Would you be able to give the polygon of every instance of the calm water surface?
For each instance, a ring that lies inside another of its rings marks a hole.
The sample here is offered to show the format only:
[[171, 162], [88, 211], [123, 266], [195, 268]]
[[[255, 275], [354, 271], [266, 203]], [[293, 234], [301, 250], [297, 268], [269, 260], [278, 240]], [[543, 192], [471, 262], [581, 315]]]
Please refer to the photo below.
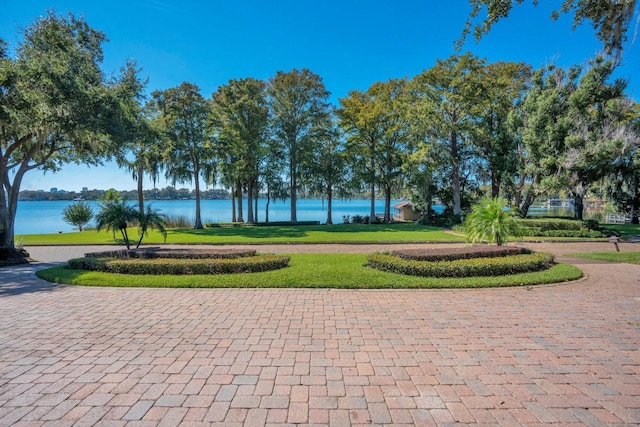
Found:
[[[64, 208], [76, 202], [70, 201], [19, 201], [15, 227], [15, 234], [38, 234], [74, 231], [74, 227], [63, 221], [63, 213]], [[232, 215], [231, 200], [201, 200], [201, 211], [202, 221], [206, 223], [230, 222]], [[297, 221], [319, 221], [325, 224], [327, 217], [327, 201], [318, 199], [299, 199], [297, 203]], [[343, 215], [368, 215], [370, 210], [370, 200], [334, 200], [332, 210], [332, 220], [334, 224], [343, 223]], [[163, 200], [161, 201], [146, 201], [154, 208], [169, 216], [182, 216], [195, 220], [195, 200]], [[269, 221], [290, 221], [290, 203], [271, 200], [269, 208]], [[259, 204], [258, 221], [265, 221], [265, 214], [266, 200], [260, 199]], [[384, 213], [384, 201], [378, 200], [376, 204], [376, 213]], [[100, 209], [100, 202], [87, 202], [96, 213]], [[130, 201], [131, 205], [137, 207], [137, 202]], [[243, 213], [247, 213], [245, 201]], [[392, 205], [398, 202], [392, 200]]]
[[[15, 227], [15, 234], [39, 234], [75, 231], [73, 227], [62, 220], [64, 208], [76, 202], [68, 201], [19, 201]], [[202, 221], [206, 223], [230, 222], [232, 217], [231, 200], [201, 200]], [[343, 216], [368, 215], [370, 210], [370, 200], [333, 200], [332, 220], [335, 225], [343, 222]], [[327, 217], [327, 201], [318, 199], [299, 199], [297, 206], [297, 221], [319, 221], [325, 224]], [[146, 201], [154, 208], [169, 216], [182, 216], [194, 221], [195, 217], [195, 200], [163, 200], [161, 201]], [[269, 221], [290, 221], [290, 201], [271, 201], [269, 209]], [[529, 215], [572, 215], [573, 211], [569, 208], [531, 208]], [[265, 221], [265, 212], [266, 200], [260, 199], [259, 204], [258, 221]], [[375, 211], [380, 214], [384, 211], [384, 200], [377, 200]], [[96, 213], [100, 209], [100, 202], [87, 202]], [[440, 211], [442, 206], [434, 206], [436, 211]], [[137, 202], [130, 201], [131, 205], [137, 207]], [[243, 210], [246, 217], [246, 201]], [[399, 202], [392, 201], [392, 205]], [[92, 222], [88, 227], [93, 227]]]

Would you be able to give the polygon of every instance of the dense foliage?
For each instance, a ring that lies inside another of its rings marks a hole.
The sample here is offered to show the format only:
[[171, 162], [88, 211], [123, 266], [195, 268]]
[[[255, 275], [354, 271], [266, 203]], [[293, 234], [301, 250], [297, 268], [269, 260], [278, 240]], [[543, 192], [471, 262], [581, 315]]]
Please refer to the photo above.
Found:
[[[368, 89], [352, 91], [334, 108], [329, 102], [330, 94], [320, 76], [307, 69], [278, 71], [270, 79], [233, 79], [206, 98], [196, 84], [185, 82], [173, 88], [153, 91], [149, 101], [144, 97], [146, 82], [138, 77], [140, 70], [134, 61], [126, 63], [117, 77], [107, 79], [100, 68], [106, 36], [79, 18], [49, 13], [26, 28], [12, 58], [4, 40], [0, 44], [0, 246], [14, 247], [13, 227], [23, 175], [32, 169], [55, 170], [68, 162], [99, 163], [105, 158], [113, 157], [137, 179], [138, 214], [145, 215], [142, 178], [145, 174], [154, 179], [162, 172], [174, 183], [194, 183], [194, 194], [179, 196], [196, 199], [195, 228], [203, 228], [200, 212], [201, 182], [228, 188], [234, 208], [234, 221], [258, 223], [257, 198], [263, 193], [268, 199], [291, 199], [291, 223], [297, 223], [297, 199], [302, 193], [331, 200], [334, 196], [367, 195], [372, 201], [369, 223], [380, 219], [372, 206], [379, 191], [385, 195], [383, 222], [391, 220], [391, 196], [411, 199], [425, 222], [457, 224], [481, 196], [503, 197], [525, 217], [536, 199], [559, 196], [574, 198], [575, 219], [582, 219], [584, 198], [595, 195], [612, 199], [618, 209], [637, 223], [640, 210], [640, 107], [625, 95], [626, 81], [612, 78], [618, 62], [617, 56], [596, 56], [584, 66], [562, 68], [552, 65], [534, 71], [525, 63], [489, 62], [470, 53], [452, 55], [416, 76], [373, 83]], [[620, 51], [637, 1], [603, 2], [579, 2], [567, 0], [558, 11], [574, 13], [576, 23], [590, 20], [609, 52]], [[478, 33], [487, 32], [493, 22], [507, 15], [514, 1], [472, 0], [474, 18], [486, 5], [490, 16]], [[431, 206], [435, 198], [446, 208], [441, 218], [436, 218]], [[246, 217], [242, 210], [244, 198], [249, 202]], [[498, 241], [501, 235], [494, 233], [492, 239]]]
[[[619, 54], [627, 40], [627, 32], [634, 16], [638, 13], [636, 0], [563, 0], [551, 14], [550, 18], [555, 20], [559, 18], [560, 14], [573, 14], [573, 29], [587, 21], [593, 28], [597, 38], [601, 41], [605, 50], [609, 53]], [[508, 17], [514, 5], [522, 4], [526, 0], [468, 0], [472, 7], [470, 17], [466, 24], [462, 39], [457, 44], [461, 44], [472, 29], [476, 41], [488, 33], [493, 25], [500, 20]], [[487, 14], [481, 22], [473, 23], [483, 12]], [[538, 5], [538, 0], [532, 0], [533, 5]]]
[[102, 258], [88, 257], [69, 260], [68, 265], [70, 269], [75, 269], [124, 274], [178, 275], [207, 274], [222, 274], [251, 273], [269, 271], [286, 267], [291, 259], [287, 256], [272, 254], [264, 254], [245, 257], [229, 258], [209, 258], [171, 259], [165, 258], [143, 259], [136, 258], [132, 259]]
[[565, 237], [588, 238], [601, 238], [616, 234], [614, 232], [601, 229], [596, 221], [582, 221], [555, 219], [543, 219], [537, 220], [527, 219], [522, 222], [522, 233], [527, 236], [542, 237]]
[[65, 222], [78, 228], [79, 231], [82, 231], [84, 226], [90, 222], [94, 218], [94, 213], [90, 206], [86, 203], [80, 201], [64, 208], [63, 213], [63, 219]]
[[128, 138], [128, 121], [127, 106], [136, 95], [138, 88], [131, 85], [132, 81], [122, 77], [107, 78], [100, 67], [103, 60], [102, 45], [106, 38], [105, 34], [91, 28], [85, 21], [72, 15], [60, 16], [50, 12], [35, 21], [23, 31], [22, 40], [17, 46], [14, 57], [9, 57], [5, 42], [0, 39], [0, 247], [14, 247], [14, 225], [20, 186], [26, 173], [35, 169], [56, 171], [69, 162], [99, 163], [101, 159], [115, 152], [115, 147]]
[[405, 249], [392, 251], [391, 254], [406, 260], [423, 261], [450, 261], [462, 259], [468, 259], [507, 256], [532, 253], [528, 249], [520, 247], [512, 247], [476, 246], [471, 247], [457, 248], [419, 249]]
[[485, 197], [479, 201], [479, 203], [473, 206], [471, 213], [465, 219], [464, 228], [470, 241], [475, 243], [480, 242], [494, 243], [499, 246], [507, 242], [510, 236], [520, 236], [524, 234], [518, 217], [514, 210], [505, 208], [506, 202], [503, 198], [491, 198]]
[[546, 253], [534, 253], [499, 257], [487, 257], [468, 259], [461, 259], [450, 261], [420, 261], [404, 259], [393, 255], [383, 254], [372, 254], [367, 257], [367, 265], [373, 268], [384, 271], [408, 275], [431, 277], [460, 277], [483, 276], [495, 276], [545, 270], [553, 265], [554, 261], [553, 255]]

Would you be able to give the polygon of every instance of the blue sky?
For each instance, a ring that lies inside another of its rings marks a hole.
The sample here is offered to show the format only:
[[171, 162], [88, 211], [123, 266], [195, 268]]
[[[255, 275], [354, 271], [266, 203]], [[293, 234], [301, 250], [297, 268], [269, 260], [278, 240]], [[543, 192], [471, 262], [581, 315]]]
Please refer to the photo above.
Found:
[[[335, 103], [353, 89], [365, 90], [373, 83], [391, 78], [412, 77], [454, 53], [453, 43], [460, 35], [470, 8], [467, 0], [428, 1], [424, 0], [270, 0], [184, 1], [172, 0], [113, 0], [106, 2], [58, 0], [4, 0], [0, 23], [0, 36], [13, 44], [17, 43], [20, 31], [49, 9], [84, 17], [92, 27], [102, 30], [110, 40], [104, 47], [106, 73], [116, 72], [127, 59], [135, 59], [142, 68], [142, 75], [149, 79], [148, 90], [166, 89], [187, 81], [200, 85], [204, 97], [210, 97], [217, 87], [235, 78], [251, 77], [266, 79], [280, 70], [288, 71], [294, 68], [308, 68], [321, 76]], [[523, 61], [537, 68], [551, 62], [561, 66], [584, 64], [601, 49], [588, 24], [571, 31], [571, 18], [566, 16], [555, 22], [548, 19], [554, 5], [561, 1], [540, 1], [541, 6], [522, 5], [514, 8], [510, 17], [500, 22], [478, 44], [470, 37], [462, 48], [488, 61]], [[136, 188], [128, 173], [111, 165], [101, 168], [70, 165], [55, 174], [34, 171], [26, 175], [21, 189], [48, 190], [52, 187], [78, 191], [83, 187], [104, 189], [113, 187], [119, 190]], [[628, 95], [640, 101], [640, 64], [640, 39], [626, 44], [622, 65], [616, 75], [629, 80]], [[156, 186], [170, 185], [162, 178]]]

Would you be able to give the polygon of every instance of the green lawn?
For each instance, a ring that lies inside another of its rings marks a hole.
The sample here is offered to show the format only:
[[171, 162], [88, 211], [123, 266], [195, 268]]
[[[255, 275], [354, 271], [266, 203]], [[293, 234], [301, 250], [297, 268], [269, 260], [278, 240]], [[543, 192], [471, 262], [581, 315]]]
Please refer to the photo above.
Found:
[[561, 282], [580, 278], [582, 273], [578, 268], [565, 264], [559, 264], [546, 271], [496, 277], [483, 277], [452, 279], [415, 277], [384, 272], [365, 267], [366, 254], [291, 254], [290, 267], [275, 271], [244, 274], [174, 276], [159, 276], [127, 275], [102, 273], [79, 270], [70, 270], [60, 267], [38, 271], [38, 276], [51, 282], [90, 286], [137, 287], [187, 287], [224, 288], [228, 287], [293, 288], [357, 288], [366, 289], [389, 288], [457, 288], [519, 286]]
[[640, 224], [600, 224], [605, 229], [612, 230], [616, 231], [623, 236], [627, 235], [628, 236], [640, 236]]
[[[201, 230], [187, 229], [169, 229], [166, 244], [238, 244], [301, 243], [374, 243], [397, 242], [405, 243], [414, 242], [465, 242], [465, 237], [445, 233], [441, 228], [408, 224], [367, 225], [363, 224], [340, 224], [329, 226], [325, 225], [311, 226], [272, 226], [209, 228]], [[16, 242], [20, 242], [24, 245], [76, 245], [99, 244], [121, 244], [121, 239], [114, 239], [111, 232], [88, 231], [56, 234], [26, 235], [16, 236]], [[152, 229], [142, 244], [163, 244], [163, 237]], [[129, 233], [133, 241], [138, 238], [138, 232], [133, 228]]]
[[621, 263], [640, 264], [640, 252], [598, 252], [594, 253], [584, 253], [568, 254], [567, 256], [590, 259], [605, 261], [610, 262]]

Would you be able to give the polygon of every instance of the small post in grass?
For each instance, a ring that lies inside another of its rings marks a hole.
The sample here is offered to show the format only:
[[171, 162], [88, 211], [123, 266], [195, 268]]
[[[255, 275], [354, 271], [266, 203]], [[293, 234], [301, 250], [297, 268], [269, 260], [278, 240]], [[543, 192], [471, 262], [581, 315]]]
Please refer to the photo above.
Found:
[[617, 236], [612, 236], [609, 238], [609, 242], [614, 244], [615, 248], [617, 252], [620, 252], [618, 244], [619, 240]]

